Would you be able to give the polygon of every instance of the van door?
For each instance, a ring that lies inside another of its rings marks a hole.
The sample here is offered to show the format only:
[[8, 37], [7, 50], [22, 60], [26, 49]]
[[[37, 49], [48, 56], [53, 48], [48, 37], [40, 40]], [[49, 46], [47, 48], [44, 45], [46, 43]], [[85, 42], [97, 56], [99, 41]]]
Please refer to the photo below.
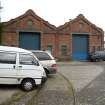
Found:
[[30, 78], [37, 79], [35, 78], [40, 79], [42, 78], [41, 72], [42, 73], [41, 69], [42, 70], [41, 66], [38, 66], [38, 64], [37, 60], [35, 60], [34, 56], [33, 56], [30, 54], [24, 54], [20, 53], [19, 56], [19, 64], [17, 68], [18, 70], [18, 74], [17, 74], [20, 79], [25, 78]]
[[17, 83], [16, 70], [15, 65], [16, 67], [16, 53], [8, 52], [0, 52], [0, 84], [16, 84]]

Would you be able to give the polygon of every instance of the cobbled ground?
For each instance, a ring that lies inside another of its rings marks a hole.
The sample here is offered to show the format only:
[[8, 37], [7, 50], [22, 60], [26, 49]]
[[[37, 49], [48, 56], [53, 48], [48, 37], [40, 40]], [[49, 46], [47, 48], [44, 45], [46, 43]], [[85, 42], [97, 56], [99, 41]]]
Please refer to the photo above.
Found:
[[44, 86], [40, 92], [37, 96], [33, 98], [31, 105], [73, 105], [73, 97], [74, 99], [73, 94], [72, 87], [70, 85], [60, 74], [56, 74], [58, 75], [49, 78], [47, 82], [46, 82]]

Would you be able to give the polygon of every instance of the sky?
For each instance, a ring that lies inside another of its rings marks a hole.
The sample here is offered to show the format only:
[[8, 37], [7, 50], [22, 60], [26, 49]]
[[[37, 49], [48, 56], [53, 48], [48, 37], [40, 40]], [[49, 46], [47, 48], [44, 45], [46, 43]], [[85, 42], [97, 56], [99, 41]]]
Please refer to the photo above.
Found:
[[66, 22], [67, 22], [71, 19], [73, 19], [80, 14], [82, 14], [90, 21], [97, 26], [101, 28], [105, 31], [105, 11], [104, 13], [105, 7], [105, 0], [0, 0], [1, 2], [1, 6], [3, 7], [0, 13], [1, 19], [2, 22], [6, 21], [10, 21], [9, 20], [17, 17], [23, 14], [29, 9], [31, 9], [39, 16], [50, 23], [56, 26], [62, 25]]

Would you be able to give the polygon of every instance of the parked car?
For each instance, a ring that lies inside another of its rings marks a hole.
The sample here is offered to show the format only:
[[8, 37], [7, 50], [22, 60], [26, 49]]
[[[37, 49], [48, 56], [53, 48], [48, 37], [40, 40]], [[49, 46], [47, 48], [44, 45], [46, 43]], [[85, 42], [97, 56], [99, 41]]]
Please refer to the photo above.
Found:
[[44, 68], [47, 75], [52, 75], [56, 74], [57, 70], [57, 66], [56, 61], [49, 51], [33, 50], [32, 51], [39, 60], [40, 64], [41, 63]]
[[0, 46], [0, 84], [16, 84], [21, 85], [22, 89], [23, 89], [27, 91], [31, 90], [36, 86], [41, 84], [42, 82], [43, 76], [44, 78], [46, 74], [43, 68], [40, 64], [37, 59], [33, 53], [24, 49], [13, 47], [4, 46]]
[[90, 54], [90, 59], [91, 61], [95, 61], [96, 63], [96, 61], [105, 60], [105, 51], [96, 51]]

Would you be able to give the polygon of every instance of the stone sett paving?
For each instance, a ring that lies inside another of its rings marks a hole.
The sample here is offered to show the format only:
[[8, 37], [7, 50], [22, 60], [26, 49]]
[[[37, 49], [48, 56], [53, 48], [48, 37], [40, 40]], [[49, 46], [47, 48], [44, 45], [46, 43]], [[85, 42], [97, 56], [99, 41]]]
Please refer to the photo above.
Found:
[[72, 83], [75, 89], [76, 96], [76, 100], [78, 100], [79, 105], [105, 105], [105, 62], [100, 62], [99, 64], [95, 63], [91, 63], [71, 64], [65, 64], [61, 65], [61, 63], [59, 67], [61, 73], [67, 77]]
[[56, 76], [52, 77], [49, 78], [40, 92], [37, 97], [34, 97], [31, 104], [34, 105], [73, 105], [73, 96], [72, 89], [68, 88], [68, 85], [71, 85], [69, 84], [65, 81], [63, 77], [58, 74]]

